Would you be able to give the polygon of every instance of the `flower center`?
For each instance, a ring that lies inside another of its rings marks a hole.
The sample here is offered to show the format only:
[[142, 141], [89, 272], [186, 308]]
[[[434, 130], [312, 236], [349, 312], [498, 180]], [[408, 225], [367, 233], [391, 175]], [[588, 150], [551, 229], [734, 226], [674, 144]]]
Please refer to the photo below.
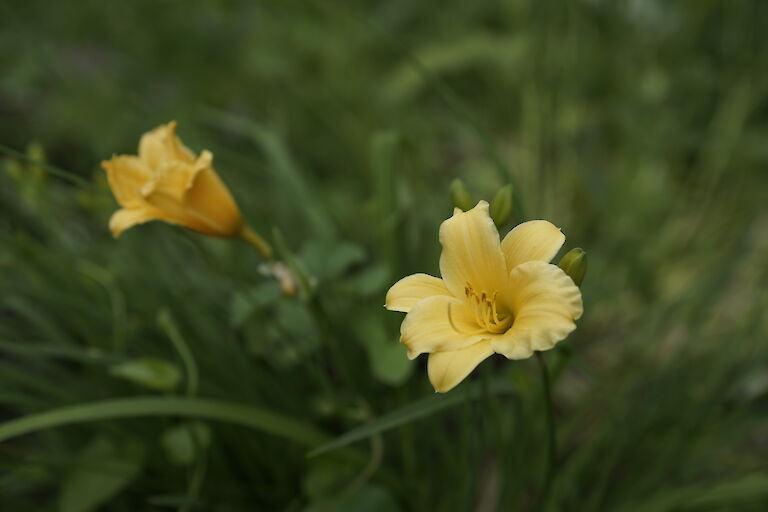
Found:
[[497, 304], [498, 291], [488, 293], [484, 291], [480, 292], [474, 290], [468, 282], [465, 286], [465, 294], [470, 310], [473, 312], [475, 319], [479, 326], [492, 333], [501, 333], [506, 331], [510, 326], [512, 322], [512, 315], [503, 311], [499, 311]]

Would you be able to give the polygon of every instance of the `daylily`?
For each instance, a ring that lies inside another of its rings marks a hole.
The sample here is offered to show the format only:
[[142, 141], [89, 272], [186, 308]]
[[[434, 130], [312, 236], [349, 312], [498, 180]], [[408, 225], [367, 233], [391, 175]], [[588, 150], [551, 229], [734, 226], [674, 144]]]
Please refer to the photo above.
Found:
[[119, 237], [123, 231], [135, 225], [154, 220], [160, 220], [179, 225], [203, 234], [222, 237], [244, 236], [245, 225], [234, 199], [212, 166], [213, 154], [205, 149], [198, 157], [175, 135], [176, 121], [160, 126], [142, 136], [138, 148], [138, 155], [120, 155], [101, 163], [107, 174], [110, 187], [117, 201], [122, 208], [113, 214], [110, 220], [110, 226], [113, 236]]
[[544, 220], [534, 220], [520, 224], [510, 231], [502, 241], [489, 213], [489, 203], [481, 201], [467, 213], [455, 208], [453, 216], [442, 223], [438, 237], [443, 248], [439, 263], [442, 279], [425, 274], [416, 274], [405, 277], [392, 286], [385, 297], [387, 309], [408, 313], [401, 326], [401, 342], [407, 346], [410, 360], [428, 352], [428, 376], [436, 392], [445, 392], [456, 386], [481, 362], [492, 354], [499, 353], [510, 359], [523, 359], [532, 356], [533, 352], [548, 350], [576, 328], [574, 321], [581, 316], [583, 309], [580, 290], [563, 270], [550, 262], [566, 240], [559, 228]]

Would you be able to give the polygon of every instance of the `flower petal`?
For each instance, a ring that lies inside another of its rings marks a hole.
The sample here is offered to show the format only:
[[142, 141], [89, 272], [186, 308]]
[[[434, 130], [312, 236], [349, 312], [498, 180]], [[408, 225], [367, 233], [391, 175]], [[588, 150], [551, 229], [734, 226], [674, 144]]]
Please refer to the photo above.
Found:
[[204, 222], [220, 236], [235, 236], [241, 228], [243, 223], [240, 211], [229, 190], [219, 177], [211, 165], [212, 155], [205, 150], [196, 164], [198, 168], [189, 187], [185, 192], [183, 198], [184, 207], [193, 215]]
[[180, 162], [174, 162], [164, 165], [162, 169], [156, 171], [150, 181], [148, 181], [142, 189], [142, 193], [145, 197], [155, 193], [161, 193], [172, 198], [181, 204], [184, 193], [193, 176], [192, 169], [190, 165]]
[[182, 203], [187, 192], [192, 187], [196, 180], [197, 175], [211, 166], [213, 155], [207, 150], [202, 152], [201, 156], [192, 164], [178, 160], [170, 162], [165, 162], [160, 168], [155, 170], [152, 179], [144, 186], [143, 193], [147, 195], [155, 191], [163, 193], [172, 197]]
[[441, 224], [439, 237], [443, 250], [440, 259], [440, 268], [442, 277], [451, 293], [457, 297], [464, 297], [466, 284], [470, 284], [478, 293], [483, 292], [490, 293], [506, 289], [507, 275], [504, 258], [500, 245], [499, 234], [488, 212], [490, 207], [486, 201], [480, 201], [476, 207], [466, 212], [456, 209], [454, 215]]
[[505, 257], [508, 271], [513, 269], [518, 265], [530, 261], [539, 261], [550, 262], [562, 246], [566, 238], [558, 228], [546, 220], [534, 220], [519, 224], [508, 233], [500, 244]]
[[186, 163], [192, 164], [195, 160], [195, 156], [193, 152], [182, 143], [175, 133], [177, 123], [173, 121], [165, 125], [162, 125], [144, 134], [140, 139], [138, 151], [139, 157], [146, 162], [149, 167], [154, 170], [161, 168], [166, 163], [180, 160]]
[[448, 392], [468, 376], [471, 371], [481, 362], [493, 353], [490, 341], [484, 340], [462, 349], [453, 351], [445, 351], [430, 353], [428, 361], [428, 374], [430, 381], [437, 392]]
[[414, 305], [406, 316], [401, 326], [401, 342], [407, 346], [409, 359], [413, 359], [422, 353], [428, 353], [449, 350], [456, 350], [466, 347], [491, 336], [481, 330], [468, 310], [464, 301], [444, 295], [437, 295], [420, 300]]
[[110, 188], [118, 203], [125, 208], [134, 208], [138, 206], [142, 203], [141, 189], [151, 177], [151, 173], [143, 161], [135, 156], [121, 155], [123, 156], [115, 156], [110, 160], [102, 162], [102, 166], [106, 172]]
[[583, 311], [582, 298], [579, 289], [573, 282], [559, 267], [539, 261], [530, 261], [515, 267], [510, 274], [511, 306], [514, 316], [514, 322], [511, 328], [503, 335], [492, 340], [493, 350], [511, 359], [523, 359], [531, 356], [534, 351], [548, 350], [576, 328], [574, 321], [580, 317]]
[[442, 279], [425, 274], [420, 273], [408, 276], [400, 280], [391, 287], [387, 293], [385, 307], [390, 310], [405, 312], [407, 313], [416, 303], [425, 298], [437, 295], [451, 295], [444, 283]]
[[215, 236], [219, 234], [218, 230], [212, 227], [206, 222], [191, 214], [178, 199], [171, 195], [158, 190], [154, 190], [147, 194], [144, 198], [147, 204], [151, 206], [154, 210], [161, 212], [163, 220], [178, 224], [203, 234], [211, 235]]
[[126, 230], [135, 225], [154, 220], [163, 220], [174, 223], [173, 221], [163, 216], [162, 212], [157, 211], [150, 207], [146, 208], [128, 209], [121, 209], [117, 211], [111, 216], [109, 224], [113, 237], [118, 238]]

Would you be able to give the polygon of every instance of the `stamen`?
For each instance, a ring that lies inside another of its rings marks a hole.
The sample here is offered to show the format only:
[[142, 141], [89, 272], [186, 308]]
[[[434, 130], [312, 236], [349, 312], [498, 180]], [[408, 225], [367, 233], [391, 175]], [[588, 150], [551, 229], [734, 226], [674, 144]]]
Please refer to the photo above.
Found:
[[487, 291], [476, 292], [468, 282], [465, 286], [465, 295], [469, 303], [470, 308], [477, 324], [481, 327], [481, 331], [485, 332], [498, 333], [504, 332], [509, 326], [511, 322], [511, 316], [505, 314], [500, 315], [496, 302], [499, 294], [498, 291], [493, 291], [490, 295]]

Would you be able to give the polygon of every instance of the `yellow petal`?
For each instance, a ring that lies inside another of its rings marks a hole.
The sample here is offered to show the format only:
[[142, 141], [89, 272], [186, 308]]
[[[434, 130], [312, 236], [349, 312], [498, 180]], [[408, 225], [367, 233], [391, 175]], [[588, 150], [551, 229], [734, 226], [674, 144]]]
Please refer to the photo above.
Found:
[[490, 341], [481, 341], [463, 349], [452, 351], [447, 351], [431, 353], [428, 360], [428, 374], [430, 381], [437, 392], [447, 392], [453, 388], [469, 375], [472, 370], [481, 362], [493, 353]]
[[146, 203], [155, 211], [161, 212], [162, 220], [164, 220], [181, 225], [187, 228], [204, 234], [216, 236], [220, 233], [204, 221], [191, 214], [177, 198], [158, 190], [154, 190], [144, 197]]
[[151, 177], [150, 171], [146, 166], [144, 162], [136, 156], [115, 156], [110, 160], [102, 162], [102, 166], [106, 171], [109, 185], [118, 203], [125, 208], [134, 208], [140, 206], [142, 202], [141, 189]]
[[195, 161], [195, 156], [193, 152], [183, 144], [179, 138], [175, 135], [176, 126], [176, 122], [173, 121], [165, 125], [162, 125], [143, 135], [140, 140], [138, 151], [139, 157], [146, 162], [150, 169], [157, 170], [167, 163], [179, 160], [190, 164]]
[[506, 235], [501, 244], [506, 261], [507, 269], [511, 271], [518, 265], [530, 261], [539, 261], [550, 262], [557, 253], [565, 241], [565, 237], [557, 227], [545, 220], [534, 220], [519, 224]]
[[144, 198], [154, 193], [160, 193], [165, 195], [171, 197], [179, 203], [181, 203], [188, 184], [191, 180], [192, 174], [192, 169], [190, 165], [180, 162], [168, 163], [160, 170], [155, 172], [151, 180], [147, 182], [141, 191]]
[[514, 322], [511, 328], [503, 335], [492, 340], [493, 350], [511, 359], [523, 359], [531, 356], [534, 351], [548, 350], [576, 328], [574, 321], [580, 317], [583, 311], [581, 293], [571, 279], [559, 267], [539, 261], [529, 261], [515, 267], [510, 274], [511, 306], [514, 316]]
[[507, 274], [504, 258], [500, 245], [499, 234], [488, 212], [489, 206], [487, 202], [481, 200], [476, 207], [466, 212], [456, 209], [453, 216], [442, 223], [440, 228], [439, 237], [443, 250], [440, 259], [440, 268], [442, 277], [448, 289], [457, 297], [464, 297], [467, 283], [478, 293], [484, 292], [491, 294], [495, 291], [503, 292], [506, 288]]
[[[194, 216], [208, 225], [210, 229], [216, 231], [216, 236], [236, 236], [242, 227], [243, 222], [241, 214], [235, 201], [228, 189], [211, 166], [209, 161], [208, 165], [201, 168], [194, 177], [191, 186], [186, 190], [183, 200], [184, 207]], [[203, 152], [202, 159], [207, 152]]]
[[423, 299], [415, 304], [405, 318], [401, 326], [401, 342], [407, 346], [409, 359], [413, 359], [422, 353], [429, 353], [439, 351], [461, 349], [490, 336], [486, 333], [482, 332], [465, 305], [465, 301], [444, 295], [437, 295]]
[[407, 313], [417, 302], [425, 298], [437, 295], [450, 295], [450, 293], [441, 279], [423, 273], [419, 273], [405, 277], [393, 285], [386, 294], [386, 308], [390, 310], [405, 312]]
[[236, 236], [242, 226], [242, 219], [238, 208], [226, 187], [211, 167], [212, 156], [210, 152], [204, 151], [193, 166], [180, 161], [167, 163], [142, 190], [146, 202], [159, 209], [176, 222], [190, 229], [212, 236]]
[[162, 213], [148, 207], [149, 208], [131, 209], [121, 209], [117, 211], [111, 216], [109, 224], [110, 229], [114, 237], [117, 238], [127, 229], [135, 225], [154, 220], [164, 220], [168, 222], [174, 222], [163, 217]]

